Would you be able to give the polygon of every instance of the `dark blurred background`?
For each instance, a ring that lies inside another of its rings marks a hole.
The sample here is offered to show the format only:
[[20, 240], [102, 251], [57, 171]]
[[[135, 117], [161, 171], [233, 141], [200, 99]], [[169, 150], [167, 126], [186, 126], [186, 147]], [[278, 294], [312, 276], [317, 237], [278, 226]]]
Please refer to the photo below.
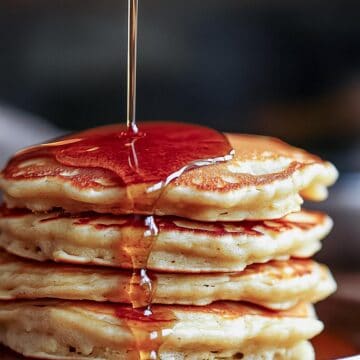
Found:
[[[325, 250], [318, 257], [341, 268], [360, 268], [360, 20], [360, 2], [339, 0], [334, 1], [196, 0], [188, 1], [140, 0], [137, 118], [146, 120], [151, 119], [178, 120], [205, 124], [224, 131], [257, 133], [278, 136], [285, 140], [313, 151], [334, 162], [342, 173], [341, 179], [331, 192], [330, 200], [318, 206], [335, 217], [336, 229], [325, 242]], [[0, 162], [16, 148], [57, 133], [125, 120], [127, 0], [114, 0], [0, 0]]]

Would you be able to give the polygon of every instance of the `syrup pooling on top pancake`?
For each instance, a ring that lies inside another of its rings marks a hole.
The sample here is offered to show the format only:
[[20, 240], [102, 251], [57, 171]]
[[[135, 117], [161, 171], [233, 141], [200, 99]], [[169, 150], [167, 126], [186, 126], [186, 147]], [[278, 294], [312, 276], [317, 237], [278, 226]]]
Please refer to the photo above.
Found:
[[[233, 150], [227, 138], [222, 134], [210, 128], [182, 123], [149, 122], [140, 124], [138, 133], [128, 131], [126, 127], [121, 125], [107, 126], [89, 130], [63, 138], [53, 142], [32, 147], [21, 151], [12, 158], [4, 172], [6, 178], [29, 179], [46, 176], [48, 171], [36, 171], [36, 169], [29, 169], [21, 174], [17, 169], [17, 165], [25, 160], [48, 157], [55, 159], [60, 164], [74, 168], [101, 169], [111, 172], [116, 175], [116, 179], [119, 184], [127, 187], [127, 197], [125, 201], [128, 206], [128, 211], [134, 213], [138, 212], [137, 204], [139, 195], [143, 193], [150, 194], [146, 209], [141, 209], [141, 212], [153, 213], [153, 209], [160, 194], [164, 187], [183, 173], [191, 169], [226, 161], [231, 159]], [[74, 180], [79, 188], [87, 187], [86, 178], [74, 176]], [[141, 184], [142, 188], [133, 192], [131, 185]]]

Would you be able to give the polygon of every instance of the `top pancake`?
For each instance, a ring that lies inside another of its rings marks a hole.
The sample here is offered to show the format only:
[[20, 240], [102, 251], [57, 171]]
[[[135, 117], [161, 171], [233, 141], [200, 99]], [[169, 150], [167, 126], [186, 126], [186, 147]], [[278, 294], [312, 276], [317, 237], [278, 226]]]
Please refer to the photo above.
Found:
[[279, 218], [291, 212], [298, 211], [302, 202], [301, 195], [311, 200], [324, 200], [327, 195], [326, 187], [332, 184], [337, 178], [337, 172], [333, 165], [300, 149], [292, 147], [276, 139], [263, 136], [227, 134], [228, 138], [236, 153], [232, 160], [186, 171], [172, 181], [162, 191], [148, 191], [157, 183], [138, 183], [126, 186], [117, 175], [107, 169], [99, 168], [72, 167], [63, 165], [51, 157], [18, 158], [10, 162], [0, 175], [0, 188], [4, 191], [6, 204], [10, 207], [26, 207], [34, 211], [47, 211], [54, 208], [62, 208], [70, 212], [96, 211], [102, 213], [124, 214], [129, 213], [167, 215], [175, 215], [202, 221], [225, 221], [249, 219], [253, 220]]

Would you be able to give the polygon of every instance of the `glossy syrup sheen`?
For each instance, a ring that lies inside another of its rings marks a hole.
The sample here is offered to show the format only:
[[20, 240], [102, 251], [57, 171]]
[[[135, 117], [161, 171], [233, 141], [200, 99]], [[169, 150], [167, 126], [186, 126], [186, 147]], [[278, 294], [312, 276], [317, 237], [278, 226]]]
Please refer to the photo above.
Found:
[[[117, 175], [120, 182], [125, 185], [165, 182], [169, 177], [190, 164], [200, 160], [214, 160], [214, 162], [227, 160], [232, 150], [231, 146], [225, 136], [217, 131], [203, 126], [170, 122], [145, 122], [139, 124], [139, 133], [129, 132], [126, 127], [121, 125], [113, 125], [92, 129], [65, 137], [56, 141], [32, 147], [19, 152], [10, 162], [16, 162], [31, 158], [49, 156], [54, 157], [60, 164], [80, 168], [101, 168], [111, 171]], [[201, 166], [199, 163], [193, 167]]]

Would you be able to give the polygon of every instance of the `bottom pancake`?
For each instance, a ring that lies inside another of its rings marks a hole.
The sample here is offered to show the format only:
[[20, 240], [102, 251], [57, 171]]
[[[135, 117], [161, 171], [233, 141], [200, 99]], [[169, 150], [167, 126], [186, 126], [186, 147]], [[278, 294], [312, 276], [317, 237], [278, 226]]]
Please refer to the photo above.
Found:
[[[310, 347], [302, 343], [318, 334], [323, 328], [322, 323], [315, 318], [312, 306], [304, 303], [286, 311], [278, 312], [242, 303], [220, 302], [203, 307], [183, 306], [152, 306], [152, 316], [141, 310], [135, 310], [128, 306], [104, 304], [89, 302], [76, 302], [49, 300], [45, 301], [0, 302], [0, 342], [27, 356], [52, 359], [96, 359], [101, 360], [138, 359], [140, 354], [142, 359], [217, 359], [224, 358], [273, 359], [313, 359]], [[294, 357], [302, 351], [306, 352], [306, 356]], [[298, 351], [294, 351], [294, 347], [298, 347]]]
[[149, 294], [148, 287], [140, 285], [140, 276], [133, 276], [131, 272], [112, 269], [74, 266], [49, 263], [40, 263], [19, 258], [0, 251], [0, 300], [23, 299], [55, 298], [69, 300], [81, 300], [106, 301], [137, 304], [140, 300], [145, 301], [151, 298], [153, 303], [164, 304], [206, 305], [212, 302], [221, 300], [246, 301], [254, 303], [273, 309], [284, 309], [289, 308], [301, 301], [316, 302], [326, 297], [335, 290], [336, 285], [329, 271], [326, 267], [311, 260], [303, 259], [293, 259], [286, 261], [274, 261], [264, 264], [254, 264], [249, 266], [242, 272], [225, 274], [221, 273], [209, 274], [185, 274], [147, 273], [151, 280], [153, 292]]

